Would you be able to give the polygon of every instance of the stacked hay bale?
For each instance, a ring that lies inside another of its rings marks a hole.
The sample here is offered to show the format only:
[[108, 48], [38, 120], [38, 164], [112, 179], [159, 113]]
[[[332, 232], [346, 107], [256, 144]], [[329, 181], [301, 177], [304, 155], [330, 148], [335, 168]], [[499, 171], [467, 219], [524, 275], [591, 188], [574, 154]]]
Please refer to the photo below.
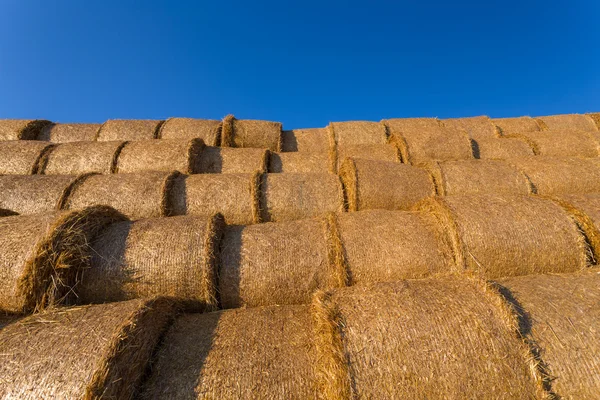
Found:
[[41, 131], [37, 137], [38, 140], [48, 141], [54, 143], [83, 142], [86, 141], [95, 141], [102, 124], [70, 123], [53, 123], [45, 126]]
[[495, 139], [499, 137], [499, 133], [497, 128], [488, 116], [478, 116], [477, 117], [444, 119], [440, 121], [441, 125], [453, 129], [466, 131], [472, 140], [478, 141], [481, 139]]
[[129, 173], [149, 171], [176, 171], [186, 174], [193, 174], [199, 171], [200, 155], [205, 145], [202, 139], [163, 139], [159, 140], [151, 139], [128, 142], [122, 149], [117, 160], [116, 172], [121, 173]]
[[100, 128], [97, 133], [96, 140], [101, 141], [131, 141], [149, 139], [157, 139], [160, 128], [164, 121], [154, 120], [107, 120]]
[[222, 125], [221, 121], [213, 120], [186, 118], [169, 118], [160, 127], [157, 137], [161, 139], [191, 139], [198, 138], [202, 139], [207, 146], [218, 146], [220, 142]]
[[571, 156], [588, 157], [598, 157], [599, 154], [600, 142], [594, 137], [592, 131], [572, 130], [548, 130], [533, 132], [515, 133], [506, 136], [523, 140], [531, 147], [535, 155], [558, 157], [567, 157]]
[[600, 113], [590, 113], [585, 115], [591, 118], [595, 125], [597, 130], [600, 131]]
[[29, 175], [37, 173], [39, 162], [43, 155], [50, 150], [52, 145], [46, 142], [25, 140], [15, 140], [13, 141], [0, 141], [0, 175]]
[[0, 121], [0, 140], [4, 141], [9, 140], [36, 140], [41, 131], [47, 126], [51, 124], [51, 122], [46, 120], [13, 120], [5, 119]]
[[500, 136], [515, 133], [530, 132], [534, 132], [542, 130], [540, 126], [536, 120], [528, 116], [521, 117], [501, 118], [491, 119], [496, 126], [499, 130]]
[[286, 152], [317, 153], [322, 152], [327, 153], [330, 143], [330, 132], [329, 128], [311, 128], [309, 129], [301, 129], [286, 131], [282, 131], [282, 147], [281, 151]]
[[126, 143], [121, 141], [113, 141], [95, 142], [92, 141], [88, 142], [77, 142], [63, 143], [56, 145], [49, 151], [44, 154], [39, 163], [38, 173], [49, 175], [62, 175], [94, 173], [107, 174], [115, 172], [119, 155]]
[[198, 167], [198, 173], [251, 173], [256, 171], [267, 172], [267, 166], [269, 163], [269, 151], [265, 149], [251, 148], [237, 148], [217, 147], [205, 146], [199, 156]]
[[269, 172], [274, 173], [327, 173], [331, 172], [332, 164], [331, 153], [326, 151], [314, 152], [301, 152], [293, 152], [271, 153], [269, 163]]
[[536, 120], [540, 126], [545, 130], [557, 131], [568, 130], [573, 130], [597, 132], [598, 128], [594, 122], [594, 119], [588, 115], [580, 114], [563, 114], [561, 115], [556, 115], [537, 117]]
[[68, 194], [73, 184], [77, 181], [77, 177], [73, 175], [62, 175], [52, 176], [34, 175], [30, 176], [16, 175], [8, 175], [4, 176], [0, 176], [0, 209], [10, 210], [19, 214], [33, 214], [53, 211], [58, 209]]
[[560, 195], [555, 198], [558, 202], [575, 220], [578, 226], [584, 233], [591, 247], [593, 254], [595, 264], [600, 263], [600, 193], [590, 193], [588, 194], [566, 194]]
[[246, 147], [265, 148], [272, 151], [280, 151], [282, 144], [282, 124], [277, 122], [254, 120], [239, 120], [230, 114], [223, 121], [221, 140], [221, 146], [226, 147]]

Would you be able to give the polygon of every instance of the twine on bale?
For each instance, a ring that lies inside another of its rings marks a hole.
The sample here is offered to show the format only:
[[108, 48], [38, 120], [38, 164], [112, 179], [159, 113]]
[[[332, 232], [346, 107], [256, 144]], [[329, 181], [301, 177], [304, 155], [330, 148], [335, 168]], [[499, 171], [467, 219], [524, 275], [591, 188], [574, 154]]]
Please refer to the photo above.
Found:
[[0, 176], [0, 208], [7, 209], [19, 214], [31, 214], [49, 212], [59, 209], [65, 191], [76, 180], [76, 176], [68, 175], [53, 176], [35, 175], [8, 175], [4, 176]]
[[104, 142], [79, 142], [63, 143], [55, 145], [51, 151], [46, 152], [40, 160], [39, 164], [38, 173], [49, 175], [60, 175], [94, 173], [108, 174], [115, 173], [116, 161], [121, 151], [127, 142], [113, 141], [108, 141]]
[[95, 141], [99, 130], [102, 124], [67, 123], [54, 123], [46, 126], [42, 129], [37, 138], [37, 140], [42, 140], [54, 143], [81, 142], [88, 141]]
[[223, 123], [221, 142], [221, 147], [247, 147], [264, 148], [276, 152], [281, 151], [282, 143], [282, 127], [281, 123], [277, 122], [254, 120], [238, 120], [233, 115], [229, 115], [224, 118]]
[[5, 119], [0, 121], [0, 140], [6, 141], [7, 140], [36, 140], [43, 128], [52, 123], [46, 120], [15, 120]]
[[124, 141], [132, 141], [148, 139], [154, 139], [158, 138], [158, 134], [164, 121], [154, 120], [108, 120], [98, 129], [95, 140], [100, 141], [113, 141], [117, 140]]
[[163, 139], [188, 139], [199, 138], [203, 140], [207, 146], [217, 146], [220, 144], [221, 136], [222, 122], [217, 120], [198, 119], [188, 118], [168, 118], [160, 127], [156, 138]]
[[201, 154], [205, 146], [202, 139], [147, 139], [128, 142], [118, 156], [116, 173], [131, 173], [147, 171], [159, 171], [170, 172], [174, 170], [184, 174], [193, 174], [200, 171], [200, 162]]
[[46, 152], [50, 150], [53, 145], [45, 142], [22, 140], [16, 141], [0, 141], [0, 175], [31, 175], [37, 173], [40, 160]]

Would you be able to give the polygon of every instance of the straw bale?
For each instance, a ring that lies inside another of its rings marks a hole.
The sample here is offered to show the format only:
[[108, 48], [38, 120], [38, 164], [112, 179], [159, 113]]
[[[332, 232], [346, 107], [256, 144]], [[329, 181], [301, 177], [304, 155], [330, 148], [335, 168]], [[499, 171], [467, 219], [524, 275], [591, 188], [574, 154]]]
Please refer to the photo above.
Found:
[[209, 146], [218, 146], [220, 142], [222, 123], [223, 122], [216, 120], [185, 118], [169, 118], [161, 126], [158, 138], [165, 139], [187, 139], [200, 138]]
[[259, 398], [264, 399], [314, 399], [319, 397], [313, 366], [316, 360], [312, 334], [312, 325], [308, 306], [288, 306], [230, 310], [204, 314], [188, 314], [177, 319], [167, 334], [159, 350], [148, 381], [141, 397], [147, 399], [166, 398], [175, 400], [192, 398], [225, 399]]
[[65, 195], [71, 186], [76, 180], [76, 176], [70, 175], [45, 176], [41, 175], [8, 175], [6, 176], [0, 176], [0, 208], [13, 211], [19, 214], [32, 214], [53, 211], [57, 209]]
[[239, 120], [229, 114], [223, 121], [223, 125], [221, 141], [221, 146], [226, 147], [244, 147], [265, 148], [276, 152], [281, 150], [282, 142], [282, 124], [278, 122], [265, 121], [259, 120]]
[[600, 329], [600, 269], [573, 274], [553, 275], [538, 275], [508, 278], [499, 281], [507, 290], [508, 300], [512, 302], [520, 315], [521, 334], [538, 347], [539, 355], [553, 379], [550, 384], [558, 396], [565, 399], [596, 399], [600, 390], [600, 367], [598, 333]]
[[331, 153], [320, 151], [322, 152], [294, 152], [270, 153], [269, 172], [274, 173], [326, 173], [330, 172], [331, 161], [330, 157]]
[[123, 141], [135, 140], [156, 139], [160, 128], [164, 121], [154, 120], [107, 120], [98, 131], [97, 136], [97, 141], [106, 141], [125, 140]]
[[[328, 296], [317, 297], [314, 302], [316, 325], [329, 325], [339, 339], [332, 340], [320, 330], [317, 337], [318, 373], [321, 387], [329, 386], [327, 398], [394, 399], [453, 399], [466, 398], [493, 399], [540, 398], [543, 392], [536, 376], [532, 373], [527, 347], [516, 334], [515, 320], [498, 296], [491, 295], [482, 283], [454, 277], [382, 283], [371, 287], [353, 287], [338, 289]], [[338, 358], [337, 366], [329, 360]], [[333, 358], [327, 354], [340, 354]]]
[[501, 137], [502, 138], [490, 139], [477, 139], [473, 144], [474, 148], [475, 158], [484, 159], [499, 159], [501, 160], [516, 157], [522, 157], [533, 156], [534, 152], [529, 144], [521, 139]]
[[362, 145], [371, 144], [386, 144], [388, 135], [387, 134], [386, 126], [381, 122], [359, 121], [348, 121], [346, 122], [332, 122], [329, 127], [330, 131], [334, 138], [335, 143], [339, 146]]
[[289, 173], [287, 174], [263, 174], [261, 181], [260, 198], [260, 205], [261, 219], [266, 222], [272, 222], [301, 219], [322, 215], [328, 212], [344, 211], [344, 200], [342, 187], [339, 177], [333, 174]]
[[135, 301], [58, 309], [25, 318], [6, 327], [0, 331], [0, 397], [22, 399], [133, 399], [145, 373], [152, 353], [174, 312], [173, 305], [165, 301]]
[[0, 246], [3, 250], [0, 256], [0, 310], [18, 313], [29, 312], [72, 300], [72, 291], [78, 272], [85, 264], [89, 255], [89, 241], [108, 224], [123, 219], [117, 212], [106, 207], [92, 207], [78, 212], [61, 212], [0, 218]]
[[488, 140], [499, 137], [499, 133], [496, 127], [488, 116], [477, 116], [475, 117], [446, 119], [440, 121], [443, 126], [457, 130], [463, 130], [468, 133], [470, 138], [477, 140], [484, 139]]
[[370, 209], [409, 209], [423, 199], [435, 195], [435, 186], [430, 174], [424, 169], [404, 164], [397, 163], [349, 158], [345, 161], [340, 170], [340, 177], [344, 186], [349, 211], [356, 211]]
[[514, 133], [531, 132], [540, 131], [541, 127], [536, 120], [528, 116], [521, 117], [501, 118], [495, 118], [491, 121], [499, 128], [501, 135], [509, 134]]
[[79, 142], [88, 141], [95, 141], [99, 130], [103, 124], [89, 123], [56, 123], [47, 125], [40, 133], [36, 139], [39, 140], [49, 141], [55, 143]]
[[108, 174], [113, 173], [116, 166], [117, 159], [122, 149], [126, 142], [116, 141], [107, 141], [105, 142], [74, 142], [58, 144], [54, 147], [41, 158], [38, 173], [49, 175], [96, 173]]
[[267, 172], [268, 157], [270, 152], [264, 149], [250, 148], [231, 148], [213, 147], [207, 146], [202, 150], [198, 164], [199, 173], [252, 173], [256, 171]]
[[108, 227], [91, 243], [92, 255], [89, 268], [83, 271], [77, 289], [80, 303], [95, 303], [119, 301], [137, 298], [151, 298], [157, 296], [165, 296], [178, 299], [190, 309], [200, 311], [217, 307], [216, 286], [216, 255], [224, 227], [224, 220], [219, 214], [211, 217], [182, 216], [119, 222]]
[[600, 113], [588, 113], [590, 114], [585, 114], [590, 117], [595, 124], [598, 131], [599, 130], [600, 132]]
[[536, 155], [559, 157], [579, 156], [582, 157], [598, 157], [599, 153], [599, 143], [591, 134], [591, 132], [566, 130], [560, 131], [548, 131], [532, 132], [510, 135], [516, 137], [520, 137], [529, 143]]
[[118, 156], [116, 172], [121, 173], [130, 173], [148, 171], [153, 170], [166, 172], [176, 170], [185, 174], [191, 174], [199, 172], [200, 168], [200, 155], [204, 146], [202, 139], [164, 139], [158, 140], [152, 139], [129, 142], [125, 145]]
[[38, 163], [42, 155], [50, 149], [52, 145], [46, 142], [39, 141], [19, 140], [13, 141], [0, 141], [0, 175], [27, 175], [36, 174], [38, 167]]
[[536, 119], [542, 128], [549, 130], [568, 130], [591, 131], [598, 131], [598, 128], [591, 117], [589, 115], [579, 114], [564, 114], [562, 115], [556, 115], [537, 117]]
[[0, 140], [36, 140], [41, 130], [52, 122], [45, 120], [24, 120], [2, 119], [0, 122]]
[[364, 145], [348, 145], [342, 146], [338, 145], [336, 149], [336, 155], [337, 159], [336, 172], [340, 168], [343, 162], [347, 158], [358, 158], [366, 160], [373, 160], [393, 162], [400, 162], [401, 158], [399, 148], [394, 144], [378, 144], [372, 145], [366, 144]]
[[329, 128], [311, 128], [307, 129], [299, 129], [287, 131], [283, 131], [282, 136], [283, 136], [282, 151], [285, 152], [309, 152], [311, 153], [326, 152], [330, 145], [330, 133]]
[[171, 215], [172, 211], [169, 197], [171, 185], [178, 173], [156, 172], [141, 172], [141, 173], [107, 175], [95, 175], [85, 176], [73, 185], [72, 191], [65, 199], [62, 205], [62, 209], [77, 209], [97, 204], [107, 205], [113, 207], [132, 219], [150, 218]]

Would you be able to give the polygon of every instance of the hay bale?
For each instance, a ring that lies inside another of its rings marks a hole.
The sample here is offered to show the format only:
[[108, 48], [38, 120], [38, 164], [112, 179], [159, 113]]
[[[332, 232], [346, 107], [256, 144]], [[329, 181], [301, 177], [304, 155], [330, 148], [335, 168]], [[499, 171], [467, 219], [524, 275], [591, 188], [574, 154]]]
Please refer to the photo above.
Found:
[[320, 397], [312, 367], [316, 361], [312, 333], [312, 325], [308, 306], [287, 306], [223, 311], [205, 314], [189, 314], [178, 318], [165, 336], [163, 344], [159, 350], [148, 381], [141, 397], [147, 399], [185, 399], [198, 398], [225, 399], [257, 398], [272, 399], [314, 399]]
[[133, 140], [155, 139], [158, 137], [158, 133], [164, 121], [154, 120], [107, 120], [98, 131], [96, 140], [101, 141], [114, 141], [121, 140], [126, 141]]
[[41, 158], [38, 173], [50, 175], [94, 173], [109, 174], [115, 172], [117, 159], [122, 149], [126, 142], [116, 141], [108, 141], [104, 142], [75, 142], [58, 144], [54, 147]]
[[92, 175], [84, 176], [75, 183], [70, 193], [64, 200], [62, 205], [62, 209], [78, 209], [97, 204], [107, 205], [113, 207], [132, 219], [151, 218], [171, 215], [172, 211], [169, 197], [171, 186], [178, 173], [156, 172], [143, 172], [141, 173], [106, 175]]
[[370, 145], [366, 144], [364, 145], [355, 145], [337, 146], [336, 149], [335, 154], [337, 161], [336, 170], [331, 172], [337, 172], [346, 158], [358, 158], [366, 160], [373, 160], [393, 162], [400, 162], [401, 158], [400, 152], [398, 148], [395, 144], [382, 144]]
[[495, 118], [491, 120], [496, 126], [499, 130], [501, 135], [509, 134], [514, 133], [533, 132], [542, 130], [541, 128], [536, 120], [528, 116], [521, 117], [501, 118]]
[[488, 139], [478, 139], [473, 142], [475, 158], [484, 159], [498, 159], [502, 160], [510, 158], [533, 156], [534, 152], [528, 143], [516, 138], [512, 138], [500, 137], [502, 138]]
[[595, 124], [598, 131], [599, 130], [600, 132], [600, 113], [590, 113], [585, 115], [589, 116]]
[[313, 153], [309, 152], [285, 152], [281, 153], [270, 153], [269, 172], [274, 173], [326, 173], [330, 172], [331, 162], [331, 153], [325, 152], [317, 152]]
[[109, 223], [123, 219], [117, 212], [106, 207], [93, 207], [77, 212], [60, 212], [21, 216], [12, 216], [0, 218], [0, 246], [3, 250], [0, 256], [0, 310], [16, 313], [30, 312], [72, 300], [72, 289], [75, 284], [78, 272], [85, 264], [89, 255], [89, 241]]
[[68, 399], [133, 398], [145, 373], [152, 353], [175, 311], [170, 303], [163, 301], [135, 301], [59, 309], [28, 317], [8, 325], [0, 331], [0, 382], [0, 398]]
[[467, 132], [470, 138], [475, 140], [484, 139], [488, 140], [500, 137], [497, 128], [488, 116], [476, 116], [478, 117], [458, 118], [454, 118], [442, 120], [439, 122], [445, 127], [456, 130], [463, 130]]
[[281, 150], [282, 142], [282, 124], [278, 122], [255, 120], [239, 120], [231, 115], [223, 119], [223, 124], [221, 142], [221, 146], [226, 147], [244, 147], [265, 148], [276, 152]]
[[364, 145], [369, 144], [386, 144], [388, 136], [386, 126], [380, 122], [358, 121], [350, 121], [346, 122], [332, 122], [329, 127], [331, 136], [333, 135], [334, 142], [339, 146]]
[[545, 130], [560, 131], [564, 130], [593, 131], [598, 131], [598, 128], [591, 117], [589, 115], [579, 114], [565, 114], [561, 115], [556, 115], [537, 117], [536, 119], [539, 125]]
[[431, 176], [426, 170], [404, 164], [381, 161], [367, 160], [348, 158], [342, 165], [339, 174], [344, 187], [349, 211], [355, 211], [371, 209], [386, 209], [390, 210], [401, 209], [409, 209], [423, 199], [435, 195], [435, 186]]
[[33, 214], [53, 211], [57, 209], [71, 186], [76, 181], [76, 176], [70, 175], [45, 176], [39, 175], [25, 176], [21, 175], [0, 176], [0, 208], [13, 211], [19, 214]]
[[36, 174], [38, 167], [38, 163], [42, 155], [50, 149], [52, 145], [46, 142], [23, 140], [17, 140], [13, 141], [0, 141], [0, 175], [27, 175]]
[[57, 143], [95, 141], [99, 130], [103, 124], [87, 123], [56, 123], [54, 124], [50, 124], [46, 126], [41, 131], [36, 140], [42, 140]]
[[257, 171], [266, 172], [268, 163], [269, 151], [264, 149], [250, 148], [229, 148], [213, 147], [207, 146], [202, 150], [198, 164], [198, 173], [251, 173]]
[[299, 129], [282, 132], [282, 152], [308, 152], [313, 153], [326, 152], [330, 145], [329, 128], [311, 128], [307, 129]]
[[200, 171], [200, 155], [204, 146], [202, 139], [164, 139], [158, 140], [152, 139], [129, 142], [125, 145], [118, 156], [116, 172], [121, 173], [131, 173], [147, 171], [164, 171], [166, 172], [176, 170], [185, 174], [192, 174]]
[[322, 328], [316, 332], [317, 373], [320, 388], [329, 392], [328, 398], [395, 399], [447, 399], [480, 398], [491, 399], [542, 398], [542, 390], [534, 374], [527, 347], [516, 335], [513, 317], [497, 296], [491, 295], [482, 283], [454, 277], [448, 277], [441, 279], [424, 279], [381, 284], [371, 287], [347, 287], [318, 297], [313, 302], [315, 325]]
[[223, 219], [219, 214], [208, 218], [189, 216], [183, 216], [118, 222], [108, 227], [91, 243], [92, 255], [89, 268], [82, 271], [76, 291], [81, 304], [120, 301], [137, 298], [151, 298], [157, 296], [165, 296], [177, 299], [191, 310], [200, 311], [217, 307], [216, 286], [216, 255], [224, 227]]
[[594, 399], [600, 392], [600, 365], [598, 343], [598, 332], [600, 328], [600, 271], [593, 271], [574, 274], [554, 275], [538, 275], [508, 278], [498, 281], [508, 290], [507, 297], [519, 313], [521, 334], [538, 348], [540, 358], [552, 377], [551, 386], [554, 392], [562, 398], [577, 399]]
[[310, 174], [290, 173], [288, 174], [263, 174], [261, 181], [260, 196], [260, 205], [261, 219], [266, 222], [286, 221], [314, 217], [330, 212], [344, 211], [344, 202], [342, 186], [338, 176], [330, 174]]
[[199, 138], [203, 140], [206, 145], [211, 146], [218, 146], [220, 142], [221, 131], [222, 125], [221, 121], [204, 119], [182, 118], [169, 118], [161, 125], [158, 138], [165, 139], [188, 139]]
[[591, 132], [562, 130], [564, 131], [550, 131], [530, 132], [519, 134], [508, 135], [508, 137], [520, 138], [528, 143], [536, 155], [559, 157], [598, 157], [600, 143], [592, 136]]
[[0, 122], [0, 140], [4, 141], [9, 140], [36, 140], [41, 130], [52, 122], [45, 120], [24, 120], [2, 119]]
[[458, 265], [489, 278], [524, 275], [535, 273], [559, 273], [576, 271], [586, 267], [588, 263], [587, 257], [588, 249], [583, 236], [570, 216], [559, 206], [550, 200], [532, 196], [461, 195], [432, 199], [421, 204], [419, 209], [433, 212], [438, 218], [440, 222], [454, 237], [454, 249]]

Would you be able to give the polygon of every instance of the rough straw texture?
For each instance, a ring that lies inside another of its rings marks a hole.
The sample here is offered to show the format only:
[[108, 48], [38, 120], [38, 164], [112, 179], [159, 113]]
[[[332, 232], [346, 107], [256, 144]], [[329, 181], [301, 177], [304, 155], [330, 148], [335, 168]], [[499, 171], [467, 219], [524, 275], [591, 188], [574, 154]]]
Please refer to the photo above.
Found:
[[218, 146], [220, 142], [221, 130], [222, 125], [221, 121], [213, 120], [186, 118], [168, 118], [163, 124], [160, 129], [159, 138], [164, 139], [189, 139], [198, 138], [202, 139], [207, 146]]
[[463, 130], [468, 133], [470, 138], [477, 140], [484, 139], [490, 139], [497, 138], [499, 134], [498, 130], [489, 117], [485, 116], [479, 116], [475, 117], [446, 119], [440, 121], [443, 126], [457, 130]]
[[387, 143], [387, 133], [385, 125], [379, 122], [357, 121], [349, 121], [347, 122], [332, 122], [329, 127], [330, 131], [334, 138], [336, 144], [340, 146], [355, 145], [378, 144], [383, 144]]
[[312, 326], [308, 306], [287, 306], [223, 311], [205, 314], [187, 315], [180, 317], [169, 330], [159, 351], [149, 380], [142, 395], [144, 399], [232, 399], [250, 398], [273, 399], [313, 399], [319, 397], [313, 368], [316, 358], [312, 336]]
[[393, 162], [400, 162], [401, 158], [399, 150], [394, 144], [374, 144], [372, 145], [366, 144], [364, 145], [338, 145], [336, 150], [337, 160], [337, 167], [338, 169], [346, 158], [359, 158], [367, 160], [373, 160]]
[[59, 309], [25, 318], [9, 325], [0, 331], [0, 397], [24, 399], [132, 399], [137, 391], [151, 355], [174, 310], [170, 303], [163, 301], [131, 301], [109, 304]]
[[40, 162], [39, 172], [48, 175], [95, 173], [108, 174], [114, 172], [117, 158], [126, 142], [114, 141], [108, 141], [104, 142], [77, 142], [58, 144], [48, 152], [42, 158]]
[[514, 133], [533, 132], [542, 130], [540, 126], [535, 119], [528, 116], [523, 117], [501, 118], [492, 119], [492, 121], [499, 129], [501, 134], [504, 135]]
[[107, 120], [101, 127], [98, 132], [97, 137], [97, 141], [133, 140], [156, 139], [163, 121], [153, 120]]
[[0, 140], [36, 140], [40, 132], [43, 128], [51, 123], [50, 121], [42, 120], [22, 120], [0, 119]]
[[269, 172], [274, 173], [326, 173], [330, 172], [331, 161], [330, 158], [330, 153], [321, 151], [322, 152], [306, 152], [270, 153]]
[[67, 175], [53, 176], [45, 176], [41, 175], [25, 176], [14, 175], [12, 176], [0, 176], [0, 208], [10, 210], [19, 214], [32, 214], [52, 211], [56, 210], [63, 198], [66, 191], [76, 179], [76, 176]]
[[310, 128], [308, 129], [300, 129], [288, 131], [283, 131], [282, 135], [283, 139], [282, 148], [282, 152], [306, 152], [311, 153], [326, 152], [329, 146], [329, 128]]
[[175, 170], [185, 174], [191, 174], [199, 172], [200, 155], [204, 146], [202, 139], [164, 139], [158, 140], [150, 139], [129, 142], [125, 145], [118, 156], [116, 172], [121, 173], [130, 173], [146, 171], [165, 171], [167, 172]]
[[44, 152], [48, 151], [51, 145], [46, 142], [23, 140], [17, 140], [13, 141], [0, 141], [0, 175], [25, 175], [36, 174], [40, 158]]
[[282, 144], [282, 125], [278, 122], [255, 120], [239, 120], [230, 115], [223, 120], [223, 126], [221, 142], [221, 146], [226, 147], [242, 147], [265, 148], [274, 151], [280, 151]]
[[201, 152], [198, 164], [198, 173], [252, 173], [256, 171], [267, 172], [267, 167], [269, 151], [264, 149], [248, 148], [230, 148], [212, 147], [206, 146]]
[[37, 138], [37, 140], [42, 140], [57, 143], [92, 141], [96, 140], [97, 134], [102, 124], [69, 123], [48, 124], [40, 133]]
[[533, 149], [531, 147], [528, 143], [516, 138], [511, 138], [501, 137], [503, 138], [487, 139], [478, 139], [472, 143], [474, 148], [475, 158], [486, 159], [499, 159], [501, 160], [516, 157], [525, 157], [534, 155]]
[[580, 157], [598, 157], [599, 153], [599, 143], [590, 132], [583, 131], [563, 130], [558, 131], [548, 131], [532, 132], [512, 135], [529, 143], [536, 155], [559, 157], [579, 156]]
[[589, 115], [577, 114], [565, 114], [561, 115], [544, 116], [536, 118], [539, 124], [548, 130], [570, 130], [593, 131], [598, 131], [598, 128], [591, 117]]
[[600, 113], [591, 113], [589, 114], [585, 114], [589, 117], [590, 117], [595, 124], [598, 131], [599, 130], [600, 132]]

